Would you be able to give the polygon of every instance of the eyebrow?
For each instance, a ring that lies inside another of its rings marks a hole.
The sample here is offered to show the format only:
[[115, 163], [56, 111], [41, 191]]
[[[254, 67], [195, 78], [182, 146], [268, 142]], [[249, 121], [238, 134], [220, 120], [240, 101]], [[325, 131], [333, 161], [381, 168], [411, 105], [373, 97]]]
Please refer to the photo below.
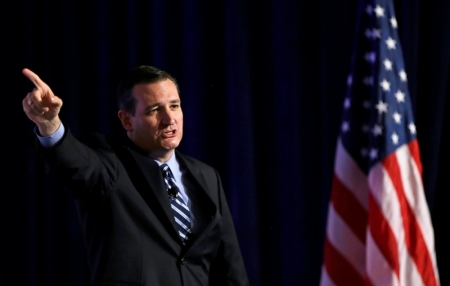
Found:
[[[161, 104], [162, 103], [158, 102], [152, 105], [147, 106], [144, 110], [145, 111], [146, 111], [155, 107], [161, 106]], [[181, 100], [179, 99], [174, 99], [168, 102], [171, 104], [175, 104], [174, 103], [180, 104], [181, 102]]]

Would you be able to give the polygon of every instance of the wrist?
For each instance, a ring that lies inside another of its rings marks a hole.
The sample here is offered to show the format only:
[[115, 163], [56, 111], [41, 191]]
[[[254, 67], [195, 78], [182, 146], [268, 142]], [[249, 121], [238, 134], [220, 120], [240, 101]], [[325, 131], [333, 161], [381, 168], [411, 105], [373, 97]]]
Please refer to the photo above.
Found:
[[40, 135], [44, 137], [50, 136], [56, 132], [59, 128], [61, 124], [59, 117], [57, 117], [45, 123], [39, 124], [37, 125], [38, 129]]

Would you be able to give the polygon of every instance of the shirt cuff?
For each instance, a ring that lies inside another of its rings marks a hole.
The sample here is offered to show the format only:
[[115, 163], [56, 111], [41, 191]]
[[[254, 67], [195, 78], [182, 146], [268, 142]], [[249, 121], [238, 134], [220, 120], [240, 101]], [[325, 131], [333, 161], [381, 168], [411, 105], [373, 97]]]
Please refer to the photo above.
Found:
[[56, 132], [49, 136], [45, 136], [45, 137], [40, 135], [37, 129], [37, 127], [35, 127], [34, 131], [38, 138], [42, 146], [46, 148], [50, 148], [57, 144], [62, 138], [64, 134], [65, 130], [64, 125], [61, 123], [59, 127]]

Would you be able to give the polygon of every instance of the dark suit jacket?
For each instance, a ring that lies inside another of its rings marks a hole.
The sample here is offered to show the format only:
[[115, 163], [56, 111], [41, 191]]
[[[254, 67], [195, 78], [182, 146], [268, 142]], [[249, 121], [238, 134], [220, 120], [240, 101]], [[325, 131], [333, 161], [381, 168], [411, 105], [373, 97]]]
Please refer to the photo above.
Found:
[[54, 148], [46, 149], [36, 143], [35, 148], [47, 164], [49, 173], [54, 176], [75, 196], [87, 249], [92, 285], [146, 285], [150, 286], [165, 285], [199, 286], [204, 285], [249, 285], [248, 280], [231, 217], [218, 173], [211, 167], [197, 160], [177, 152], [176, 155], [181, 167], [185, 172], [194, 192], [189, 193], [197, 212], [196, 220], [203, 228], [197, 231], [187, 245], [183, 246], [178, 234], [159, 167], [153, 160], [131, 144], [109, 139], [97, 133], [89, 143], [81, 143], [67, 130], [62, 140]]

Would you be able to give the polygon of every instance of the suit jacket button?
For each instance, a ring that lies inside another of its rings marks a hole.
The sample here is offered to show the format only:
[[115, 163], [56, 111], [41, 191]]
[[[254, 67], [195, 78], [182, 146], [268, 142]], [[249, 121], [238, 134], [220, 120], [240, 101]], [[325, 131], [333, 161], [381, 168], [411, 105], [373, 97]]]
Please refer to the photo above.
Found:
[[185, 265], [187, 263], [184, 257], [182, 257], [180, 261], [181, 265]]

